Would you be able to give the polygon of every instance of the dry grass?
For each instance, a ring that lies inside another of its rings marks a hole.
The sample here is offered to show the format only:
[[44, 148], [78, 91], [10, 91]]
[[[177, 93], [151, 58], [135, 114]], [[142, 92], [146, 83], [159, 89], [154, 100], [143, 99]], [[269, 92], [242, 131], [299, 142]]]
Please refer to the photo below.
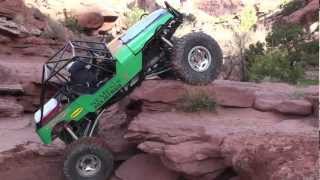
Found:
[[198, 112], [203, 111], [210, 112], [214, 112], [216, 109], [217, 104], [216, 103], [214, 99], [208, 95], [208, 93], [204, 91], [190, 91], [180, 97], [180, 102], [179, 109], [180, 109], [185, 112]]

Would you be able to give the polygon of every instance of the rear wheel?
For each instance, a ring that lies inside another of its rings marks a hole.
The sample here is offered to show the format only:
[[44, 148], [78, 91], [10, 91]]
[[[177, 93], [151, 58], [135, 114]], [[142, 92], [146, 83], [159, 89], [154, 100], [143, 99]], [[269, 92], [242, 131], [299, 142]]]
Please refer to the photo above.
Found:
[[112, 155], [103, 140], [96, 138], [83, 138], [73, 142], [67, 147], [65, 159], [64, 164], [64, 174], [67, 180], [105, 180], [110, 177], [113, 170], [114, 160]]
[[220, 72], [222, 61], [222, 53], [221, 49], [218, 44], [213, 38], [206, 34], [201, 32], [194, 32], [186, 35], [176, 41], [175, 46], [171, 55], [171, 60], [174, 72], [178, 75], [177, 76], [187, 83], [197, 85], [204, 85], [209, 83], [216, 79]]

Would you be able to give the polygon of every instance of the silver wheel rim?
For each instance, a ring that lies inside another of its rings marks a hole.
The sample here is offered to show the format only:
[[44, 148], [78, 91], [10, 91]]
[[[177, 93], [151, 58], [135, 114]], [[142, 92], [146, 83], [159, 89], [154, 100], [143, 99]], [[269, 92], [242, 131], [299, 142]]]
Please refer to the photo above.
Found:
[[194, 71], [199, 72], [203, 72], [207, 70], [211, 64], [212, 59], [211, 55], [209, 51], [206, 47], [202, 46], [195, 46], [189, 51], [188, 56], [188, 62], [190, 66]]
[[96, 175], [101, 169], [101, 160], [97, 156], [92, 154], [87, 154], [89, 155], [85, 155], [78, 159], [77, 163], [76, 164], [76, 168], [79, 174], [84, 177], [90, 177]]

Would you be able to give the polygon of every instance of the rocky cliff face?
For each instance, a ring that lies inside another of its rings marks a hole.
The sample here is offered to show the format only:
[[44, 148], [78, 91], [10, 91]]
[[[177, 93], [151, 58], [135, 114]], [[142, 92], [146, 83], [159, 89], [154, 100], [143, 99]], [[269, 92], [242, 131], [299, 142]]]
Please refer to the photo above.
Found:
[[[317, 86], [299, 88], [284, 84], [270, 83], [257, 84], [226, 81], [216, 81], [212, 84], [202, 87], [188, 86], [178, 81], [156, 80], [147, 80], [127, 99], [108, 109], [102, 117], [100, 135], [107, 143], [121, 165], [115, 171], [113, 180], [139, 180], [156, 174], [162, 180], [176, 180], [180, 179], [195, 180], [220, 180], [233, 177], [241, 180], [270, 179], [318, 179], [318, 119], [311, 114], [314, 108], [316, 113], [320, 110], [307, 100], [313, 95], [319, 104]], [[16, 145], [20, 148], [6, 152], [4, 156], [0, 156], [0, 164], [5, 162], [9, 158], [11, 163], [5, 165], [6, 170], [0, 168], [0, 174], [7, 179], [20, 179], [12, 171], [24, 172], [26, 177], [30, 178], [34, 177], [33, 173], [26, 172], [29, 158], [24, 154], [33, 154], [33, 160], [46, 169], [39, 173], [39, 177], [51, 176], [53, 180], [58, 180], [62, 177], [59, 167], [62, 152], [59, 143], [48, 149], [43, 149], [28, 122], [32, 121], [32, 117], [23, 115], [15, 107], [0, 109], [0, 122], [8, 129], [0, 131], [7, 140], [1, 142], [5, 150], [11, 149]], [[214, 99], [219, 106], [212, 112], [203, 111], [192, 113], [183, 112], [180, 108], [181, 99], [187, 91], [205, 91], [208, 96]], [[15, 114], [14, 121], [10, 122], [1, 115]], [[28, 172], [40, 168], [40, 166], [34, 166], [29, 168]], [[19, 167], [15, 167], [16, 162], [23, 160]], [[0, 101], [5, 105], [11, 104], [5, 101]], [[10, 94], [11, 98], [17, 96]], [[282, 110], [284, 105], [286, 111]], [[56, 167], [50, 169], [45, 167]]]
[[41, 55], [48, 56], [54, 52], [50, 49], [60, 44], [71, 36], [70, 32], [60, 24], [53, 21], [38, 10], [34, 8], [30, 8], [26, 6], [23, 0], [2, 0], [0, 3], [0, 41], [1, 45], [0, 52], [2, 54], [13, 54], [36, 55]]

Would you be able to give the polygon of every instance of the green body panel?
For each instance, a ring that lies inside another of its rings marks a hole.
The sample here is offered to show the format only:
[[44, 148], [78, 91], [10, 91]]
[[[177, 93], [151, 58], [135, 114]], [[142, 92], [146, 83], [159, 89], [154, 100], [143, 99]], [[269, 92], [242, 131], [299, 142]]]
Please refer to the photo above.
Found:
[[96, 92], [93, 94], [87, 95], [83, 95], [79, 97], [73, 102], [66, 107], [56, 116], [45, 125], [37, 130], [37, 132], [44, 144], [48, 144], [52, 143], [53, 139], [52, 134], [53, 128], [58, 124], [62, 122], [79, 121], [83, 120], [86, 115], [90, 112], [96, 112], [100, 108], [110, 99], [122, 88], [127, 85], [129, 81], [133, 79], [138, 73], [142, 71], [142, 49], [145, 45], [155, 34], [159, 27], [168, 22], [173, 16], [169, 13], [167, 13], [154, 22], [147, 28], [141, 33], [127, 44], [120, 47], [115, 53], [114, 57], [117, 61], [116, 66], [116, 72], [115, 76], [104, 85]]
[[127, 45], [135, 54], [141, 51], [141, 50], [149, 40], [153, 37], [155, 33], [162, 25], [166, 24], [169, 20], [173, 18], [173, 15], [169, 13], [167, 13], [159, 18], [158, 20], [153, 23], [147, 28], [138, 36], [131, 40]]

